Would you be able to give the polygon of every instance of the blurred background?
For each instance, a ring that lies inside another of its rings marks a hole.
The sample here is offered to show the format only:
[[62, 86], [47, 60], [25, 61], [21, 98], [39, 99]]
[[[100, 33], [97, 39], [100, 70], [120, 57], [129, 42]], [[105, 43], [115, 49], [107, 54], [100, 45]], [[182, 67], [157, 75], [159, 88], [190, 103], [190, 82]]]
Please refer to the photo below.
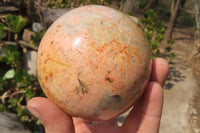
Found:
[[[200, 133], [200, 58], [200, 0], [113, 0], [0, 0], [0, 113], [0, 130], [4, 133], [40, 133], [44, 132], [41, 122], [31, 115], [26, 108], [27, 101], [33, 97], [37, 96], [41, 96], [45, 97], [37, 80], [36, 71], [36, 63], [38, 47], [43, 36], [50, 25], [60, 16], [74, 8], [92, 4], [108, 6], [125, 13], [131, 17], [142, 29], [147, 38], [152, 49], [153, 58], [160, 57], [164, 58], [170, 63], [170, 71], [164, 89], [165, 98], [164, 99], [163, 113], [160, 130], [161, 133]], [[124, 117], [120, 117], [119, 122], [123, 122]]]

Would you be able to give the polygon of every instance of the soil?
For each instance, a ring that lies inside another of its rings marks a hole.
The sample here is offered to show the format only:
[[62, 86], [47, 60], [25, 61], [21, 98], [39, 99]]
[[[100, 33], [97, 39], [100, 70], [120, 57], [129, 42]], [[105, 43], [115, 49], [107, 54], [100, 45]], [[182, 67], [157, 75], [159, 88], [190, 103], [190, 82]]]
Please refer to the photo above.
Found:
[[173, 51], [177, 54], [177, 57], [170, 62], [170, 71], [166, 83], [164, 87], [164, 102], [162, 119], [161, 120], [160, 133], [200, 133], [200, 85], [196, 82], [200, 80], [200, 56], [198, 56], [199, 52], [192, 60], [194, 61], [187, 61], [188, 57], [192, 51], [194, 43], [194, 30], [187, 28], [175, 28], [173, 33], [173, 37], [176, 41], [172, 47]]

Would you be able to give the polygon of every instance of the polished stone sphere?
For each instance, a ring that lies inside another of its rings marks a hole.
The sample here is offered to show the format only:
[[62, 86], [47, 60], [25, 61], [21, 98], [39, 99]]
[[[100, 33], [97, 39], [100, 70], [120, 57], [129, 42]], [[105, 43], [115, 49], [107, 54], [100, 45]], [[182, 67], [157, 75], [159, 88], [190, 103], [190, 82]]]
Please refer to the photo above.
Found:
[[151, 71], [151, 49], [142, 31], [136, 23], [134, 23], [130, 17], [114, 9], [103, 6], [91, 5], [77, 8], [66, 13], [53, 23], [47, 31], [42, 40], [39, 47], [37, 65], [37, 72], [39, 81], [42, 88], [47, 97], [59, 107], [72, 116], [82, 118], [90, 121], [109, 120], [121, 114], [134, 105], [143, 93], [147, 84], [148, 83]]

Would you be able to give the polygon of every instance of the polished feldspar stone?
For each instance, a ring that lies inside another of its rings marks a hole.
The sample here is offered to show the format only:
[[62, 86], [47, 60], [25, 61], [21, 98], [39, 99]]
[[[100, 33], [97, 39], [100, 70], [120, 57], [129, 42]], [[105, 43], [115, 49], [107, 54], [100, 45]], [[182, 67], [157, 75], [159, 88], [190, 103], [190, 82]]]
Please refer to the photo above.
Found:
[[44, 36], [41, 42], [38, 53], [37, 68], [38, 79], [43, 90], [49, 99], [56, 104], [66, 112], [72, 116], [82, 117], [82, 118], [93, 121], [104, 120], [110, 119], [119, 115], [131, 107], [142, 94], [149, 79], [151, 68], [151, 50], [148, 43], [143, 34], [142, 30], [126, 15], [114, 9], [102, 6], [91, 5], [77, 8], [70, 11], [65, 14], [52, 24]]

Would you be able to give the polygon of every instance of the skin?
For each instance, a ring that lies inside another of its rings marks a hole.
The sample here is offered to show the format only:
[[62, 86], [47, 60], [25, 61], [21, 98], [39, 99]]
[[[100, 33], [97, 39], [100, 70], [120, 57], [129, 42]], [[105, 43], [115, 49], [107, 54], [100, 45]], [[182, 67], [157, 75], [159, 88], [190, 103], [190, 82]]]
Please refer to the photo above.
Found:
[[117, 124], [117, 119], [113, 119], [108, 121], [99, 122], [95, 124], [88, 123], [80, 118], [73, 118], [62, 110], [56, 106], [56, 105], [46, 98], [38, 97], [33, 98], [27, 103], [27, 107], [31, 113], [40, 119], [45, 128], [45, 133], [103, 133], [101, 132], [108, 133], [158, 133], [159, 131], [160, 121], [162, 112], [163, 100], [163, 91], [162, 87], [166, 79], [169, 69], [168, 63], [164, 59], [160, 58], [153, 59], [152, 68], [152, 73], [151, 78], [144, 94], [127, 117], [124, 123], [120, 128]]

